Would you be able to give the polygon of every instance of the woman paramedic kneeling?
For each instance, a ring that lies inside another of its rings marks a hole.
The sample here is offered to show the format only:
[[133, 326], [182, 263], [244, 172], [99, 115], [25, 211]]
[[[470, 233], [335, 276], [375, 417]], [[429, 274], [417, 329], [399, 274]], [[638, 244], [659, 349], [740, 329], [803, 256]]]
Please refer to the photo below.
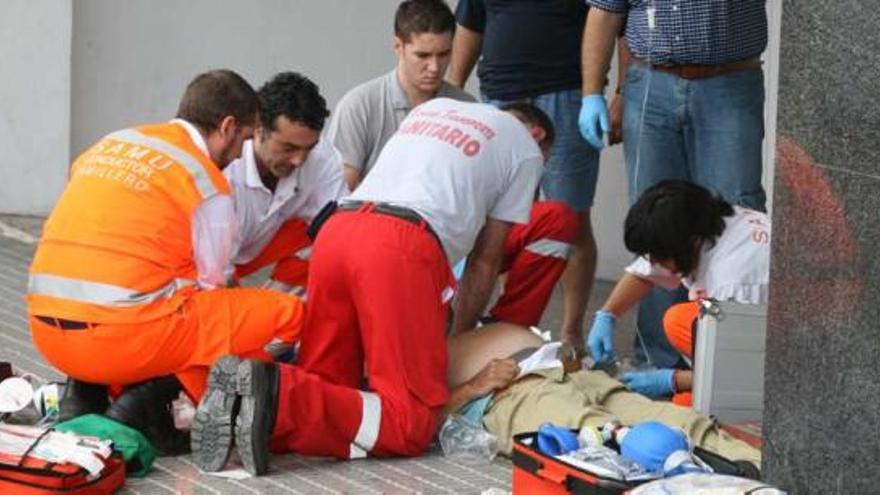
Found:
[[[671, 344], [690, 362], [693, 357], [694, 330], [699, 313], [700, 301], [710, 299], [748, 304], [767, 304], [771, 227], [767, 214], [732, 205], [700, 186], [686, 181], [664, 181], [645, 191], [631, 208], [625, 221], [624, 241], [628, 250], [639, 257], [628, 266], [600, 311], [596, 313], [587, 341], [593, 359], [598, 362], [613, 360], [613, 332], [616, 320], [648, 294], [655, 283], [669, 290], [683, 284], [689, 291], [689, 301], [670, 307], [664, 316], [664, 331]], [[625, 373], [623, 380], [630, 389], [651, 397], [673, 396], [673, 401], [680, 405], [691, 405], [692, 370], [661, 369], [650, 371]]]

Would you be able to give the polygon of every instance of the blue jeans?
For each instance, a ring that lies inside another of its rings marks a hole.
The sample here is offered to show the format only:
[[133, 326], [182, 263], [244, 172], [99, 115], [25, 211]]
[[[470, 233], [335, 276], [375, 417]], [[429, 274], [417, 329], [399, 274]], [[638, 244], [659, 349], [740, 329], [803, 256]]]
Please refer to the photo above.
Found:
[[666, 337], [662, 323], [665, 312], [672, 305], [688, 300], [688, 291], [682, 287], [674, 290], [669, 290], [655, 286], [648, 296], [641, 301], [638, 308], [637, 323], [637, 332], [634, 344], [634, 356], [638, 362], [650, 364], [658, 368], [687, 368], [687, 364], [678, 351], [671, 345]]
[[578, 118], [582, 99], [580, 90], [566, 90], [518, 100], [493, 100], [482, 94], [483, 102], [499, 107], [509, 103], [525, 101], [532, 104], [545, 112], [553, 123], [555, 134], [555, 141], [545, 167], [541, 185], [545, 199], [564, 202], [576, 212], [583, 212], [593, 206], [599, 167], [599, 152], [591, 147], [581, 136], [578, 126]]
[[624, 151], [629, 183], [629, 196], [632, 203], [646, 189], [663, 180], [670, 179], [688, 180], [714, 191], [732, 203], [764, 211], [766, 198], [761, 182], [762, 172], [763, 111], [764, 99], [763, 72], [759, 70], [747, 70], [704, 79], [686, 80], [666, 72], [651, 69], [634, 61], [629, 67], [623, 90], [624, 106], [623, 127]]
[[[764, 211], [766, 198], [761, 182], [762, 170], [763, 111], [764, 97], [763, 74], [762, 70], [746, 70], [710, 78], [689, 80], [633, 62], [629, 67], [623, 90], [624, 105], [623, 128], [624, 152], [629, 184], [629, 199], [632, 204], [644, 190], [663, 180], [675, 179], [692, 181], [717, 193], [732, 203]], [[662, 326], [662, 317], [669, 305], [686, 299], [686, 291], [672, 291], [656, 288], [640, 304], [638, 322], [642, 343], [636, 343], [636, 356], [642, 356], [647, 351], [650, 362], [659, 367], [670, 367], [681, 364], [678, 354], [667, 341]]]

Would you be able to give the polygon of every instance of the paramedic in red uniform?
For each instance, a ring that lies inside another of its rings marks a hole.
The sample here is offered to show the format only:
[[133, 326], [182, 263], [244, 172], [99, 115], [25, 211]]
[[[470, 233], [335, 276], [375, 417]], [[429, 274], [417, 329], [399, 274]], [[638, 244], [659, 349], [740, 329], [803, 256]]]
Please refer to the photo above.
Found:
[[553, 138], [552, 124], [544, 113], [528, 104], [514, 104], [502, 111], [488, 105], [436, 98], [414, 109], [389, 141], [371, 172], [323, 227], [314, 244], [308, 288], [309, 300], [302, 337], [300, 362], [295, 365], [269, 365], [229, 356], [215, 363], [195, 419], [204, 431], [217, 430], [217, 439], [193, 446], [203, 470], [220, 470], [227, 461], [232, 437], [246, 469], [259, 475], [267, 471], [270, 440], [273, 451], [351, 459], [373, 456], [414, 456], [423, 453], [436, 432], [442, 409], [448, 398], [446, 336], [449, 304], [455, 291], [450, 266], [469, 254], [469, 261], [455, 300], [453, 328], [473, 328], [487, 303], [501, 265], [506, 237], [512, 225], [527, 223], [546, 155]]
[[[399, 4], [394, 21], [394, 48], [398, 64], [391, 72], [353, 88], [340, 100], [331, 117], [326, 134], [342, 155], [346, 179], [353, 191], [371, 171], [383, 148], [413, 108], [434, 98], [444, 98], [472, 102], [474, 97], [443, 80], [452, 52], [455, 17], [444, 0], [406, 0]], [[514, 225], [507, 238], [501, 271], [505, 276], [502, 295], [484, 317], [483, 321], [503, 321], [525, 326], [538, 325], [552, 295], [553, 289], [565, 269], [581, 224], [574, 210], [561, 201], [539, 201], [533, 205], [528, 223]]]

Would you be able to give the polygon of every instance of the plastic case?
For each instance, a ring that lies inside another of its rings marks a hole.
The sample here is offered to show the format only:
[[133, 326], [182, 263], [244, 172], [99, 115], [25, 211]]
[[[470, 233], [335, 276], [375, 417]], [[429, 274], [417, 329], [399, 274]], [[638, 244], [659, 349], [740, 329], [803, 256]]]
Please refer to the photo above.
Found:
[[766, 331], [766, 306], [728, 303], [719, 303], [725, 318], [720, 320], [710, 315], [701, 316], [697, 325], [694, 364], [693, 409], [703, 414], [710, 415], [723, 422], [762, 421]]
[[[605, 478], [540, 453], [536, 448], [536, 432], [514, 435], [514, 449], [512, 455], [513, 467], [513, 495], [614, 495], [621, 494], [639, 484]], [[751, 478], [756, 478], [758, 473], [749, 471], [743, 466], [700, 448], [695, 448], [694, 453], [713, 468], [716, 473]]]

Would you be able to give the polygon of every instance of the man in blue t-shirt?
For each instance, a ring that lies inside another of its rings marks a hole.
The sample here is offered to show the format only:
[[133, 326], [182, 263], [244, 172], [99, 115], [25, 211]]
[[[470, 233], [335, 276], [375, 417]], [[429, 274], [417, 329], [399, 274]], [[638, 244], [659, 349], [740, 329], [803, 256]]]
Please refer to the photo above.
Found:
[[583, 351], [583, 319], [595, 275], [596, 249], [590, 218], [598, 174], [599, 152], [588, 145], [578, 131], [578, 120], [581, 104], [581, 41], [586, 22], [587, 6], [583, 0], [459, 0], [456, 11], [457, 29], [455, 34], [449, 80], [454, 86], [463, 87], [479, 57], [478, 75], [483, 100], [493, 104], [526, 101], [540, 108], [551, 117], [557, 136], [543, 175], [542, 190], [546, 200], [564, 202], [580, 215], [581, 227], [562, 279], [564, 291], [564, 309], [561, 339]]

